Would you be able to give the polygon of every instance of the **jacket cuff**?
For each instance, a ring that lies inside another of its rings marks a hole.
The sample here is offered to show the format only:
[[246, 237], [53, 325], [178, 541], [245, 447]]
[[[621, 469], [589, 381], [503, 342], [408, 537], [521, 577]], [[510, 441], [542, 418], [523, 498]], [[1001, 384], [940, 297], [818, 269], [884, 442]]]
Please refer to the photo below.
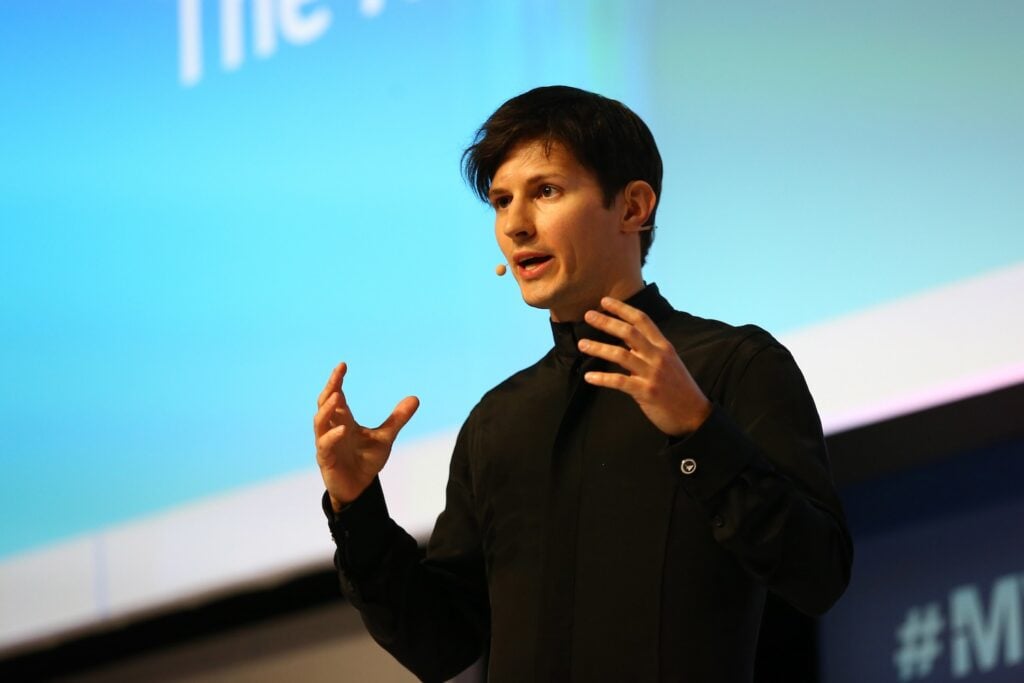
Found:
[[334, 512], [328, 493], [325, 490], [322, 500], [322, 506], [330, 531], [339, 551], [339, 558], [348, 569], [358, 571], [358, 567], [372, 565], [374, 560], [386, 552], [394, 524], [390, 519], [379, 478], [375, 478], [371, 484], [357, 499], [346, 505], [338, 513]]
[[680, 440], [671, 440], [664, 452], [678, 474], [682, 485], [693, 498], [702, 503], [708, 502], [740, 474], [756, 456], [757, 448], [724, 411], [720, 406], [714, 404], [710, 415], [697, 430]]

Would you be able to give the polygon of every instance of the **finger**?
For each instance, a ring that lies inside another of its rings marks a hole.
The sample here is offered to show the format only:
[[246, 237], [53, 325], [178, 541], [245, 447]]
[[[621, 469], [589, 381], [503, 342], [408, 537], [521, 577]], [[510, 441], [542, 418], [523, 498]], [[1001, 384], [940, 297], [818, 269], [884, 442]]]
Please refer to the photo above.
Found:
[[344, 438], [348, 427], [345, 425], [340, 425], [329, 430], [319, 437], [315, 442], [317, 450], [317, 459], [320, 464], [327, 466], [332, 466], [334, 459], [331, 453], [332, 449], [340, 440]]
[[335, 392], [330, 395], [317, 412], [314, 417], [314, 432], [317, 436], [336, 424], [347, 424], [354, 425], [355, 422], [343, 398], [339, 393]]
[[340, 392], [343, 379], [347, 369], [347, 363], [341, 362], [333, 370], [324, 388], [318, 398], [318, 407], [323, 405], [324, 401], [326, 401], [330, 394], [336, 391]]
[[337, 378], [342, 364], [339, 363], [332, 371], [327, 382], [318, 397], [317, 402], [318, 407], [321, 407], [331, 394], [336, 390]]
[[313, 420], [313, 426], [315, 435], [319, 437], [329, 423], [330, 418], [337, 406], [339, 396], [336, 392], [328, 396], [326, 400], [322, 401], [319, 408], [315, 414]]
[[648, 341], [655, 345], [662, 346], [667, 340], [653, 321], [644, 312], [617, 299], [607, 296], [602, 298], [601, 303], [602, 307], [634, 326]]
[[635, 326], [627, 322], [598, 311], [591, 310], [586, 312], [585, 317], [586, 322], [592, 326], [624, 341], [630, 348], [642, 353], [648, 352], [652, 345]]
[[596, 386], [614, 389], [618, 390], [633, 396], [637, 390], [638, 382], [635, 378], [619, 373], [612, 373], [591, 371], [584, 374], [584, 380], [588, 383]]
[[393, 443], [399, 432], [408, 422], [419, 407], [419, 399], [414, 396], [408, 396], [399, 402], [391, 414], [375, 431], [386, 440], [390, 443]]
[[646, 363], [636, 355], [623, 347], [584, 339], [579, 341], [578, 346], [581, 351], [588, 355], [606, 360], [620, 366], [632, 374], [641, 374], [646, 368]]

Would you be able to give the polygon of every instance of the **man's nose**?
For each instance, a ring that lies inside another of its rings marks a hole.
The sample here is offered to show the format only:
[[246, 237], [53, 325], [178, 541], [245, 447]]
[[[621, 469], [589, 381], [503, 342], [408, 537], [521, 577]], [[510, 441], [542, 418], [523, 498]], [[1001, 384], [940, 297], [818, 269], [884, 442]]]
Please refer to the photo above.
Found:
[[521, 240], [532, 236], [535, 231], [534, 220], [528, 203], [514, 200], [506, 207], [501, 228], [503, 234], [514, 240]]

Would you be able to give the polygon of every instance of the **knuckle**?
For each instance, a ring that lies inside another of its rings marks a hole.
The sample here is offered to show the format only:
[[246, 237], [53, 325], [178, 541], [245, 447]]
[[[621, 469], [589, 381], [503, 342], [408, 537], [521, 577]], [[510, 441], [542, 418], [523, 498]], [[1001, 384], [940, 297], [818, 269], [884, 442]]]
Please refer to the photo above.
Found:
[[335, 430], [329, 429], [320, 435], [316, 440], [316, 444], [318, 451], [327, 451], [331, 449], [337, 440], [337, 434]]

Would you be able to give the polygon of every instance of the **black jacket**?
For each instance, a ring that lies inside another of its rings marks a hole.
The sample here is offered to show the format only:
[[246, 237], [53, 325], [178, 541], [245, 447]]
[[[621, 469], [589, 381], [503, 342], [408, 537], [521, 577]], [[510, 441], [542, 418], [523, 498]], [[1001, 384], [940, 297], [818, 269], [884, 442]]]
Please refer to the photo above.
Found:
[[457, 674], [489, 646], [489, 679], [492, 683], [636, 681], [750, 682], [765, 591], [770, 589], [807, 614], [822, 614], [841, 595], [848, 581], [853, 548], [831, 477], [818, 414], [799, 370], [787, 350], [757, 326], [736, 327], [674, 311], [652, 284], [627, 302], [645, 311], [670, 341], [715, 408], [699, 430], [680, 440], [669, 439], [650, 423], [627, 394], [586, 384], [581, 373], [607, 364], [579, 354], [575, 342], [582, 337], [616, 342], [583, 323], [552, 323], [556, 346], [534, 365], [510, 377], [483, 397], [461, 429], [452, 458], [446, 503], [421, 562], [415, 541], [388, 517], [379, 482], [336, 516], [326, 503], [343, 591], [361, 612], [373, 637], [424, 681], [442, 681]]

